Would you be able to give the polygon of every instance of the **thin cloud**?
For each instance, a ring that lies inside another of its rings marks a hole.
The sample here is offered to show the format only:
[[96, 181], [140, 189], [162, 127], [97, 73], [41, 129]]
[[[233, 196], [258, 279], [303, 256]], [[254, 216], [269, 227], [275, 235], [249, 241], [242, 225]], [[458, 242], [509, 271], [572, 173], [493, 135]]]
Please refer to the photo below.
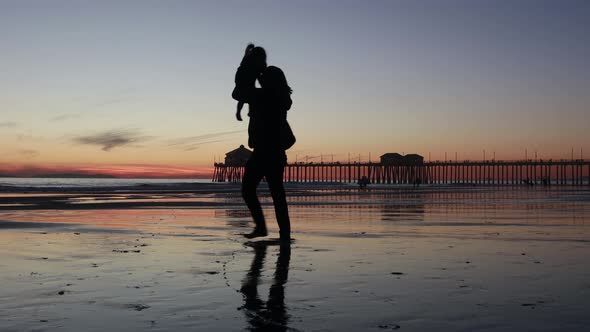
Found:
[[109, 105], [114, 104], [121, 103], [133, 100], [138, 97], [133, 93], [138, 91], [138, 88], [126, 88], [118, 90], [112, 91], [108, 94], [94, 95], [80, 96], [72, 98], [72, 102], [82, 105], [86, 108], [98, 108]]
[[132, 99], [131, 97], [126, 96], [124, 97], [115, 97], [106, 99], [95, 103], [94, 106], [97, 107], [109, 106], [110, 105], [121, 103], [128, 101]]
[[94, 145], [101, 146], [103, 151], [109, 151], [117, 147], [128, 146], [151, 139], [153, 137], [141, 135], [138, 130], [126, 129], [128, 130], [115, 130], [107, 131], [93, 135], [76, 137], [72, 140], [76, 143], [87, 145]]
[[36, 142], [45, 140], [45, 137], [43, 136], [33, 136], [32, 134], [26, 133], [22, 133], [24, 134], [17, 134], [15, 137], [18, 142]]
[[214, 143], [226, 141], [227, 140], [221, 139], [220, 140], [204, 141], [206, 142], [197, 143], [186, 146], [182, 149], [185, 151], [192, 151], [197, 149], [202, 145]]
[[201, 135], [187, 137], [170, 140], [168, 146], [182, 145], [202, 143], [206, 143], [206, 141], [213, 139], [238, 133], [243, 132], [243, 130], [238, 130], [234, 131], [228, 131], [224, 132], [212, 133]]
[[29, 149], [22, 149], [17, 151], [18, 153], [19, 154], [29, 158], [33, 158], [38, 156], [40, 154], [37, 150]]
[[76, 113], [72, 113], [70, 114], [64, 114], [53, 117], [48, 120], [53, 121], [62, 121], [70, 119], [77, 118], [81, 116], [81, 114]]
[[0, 122], [0, 128], [8, 128], [15, 127], [19, 124], [18, 123], [11, 121], [3, 121], [5, 122]]
[[303, 156], [302, 160], [303, 159], [306, 159], [311, 160], [316, 159], [320, 159], [321, 155], [312, 155], [310, 156]]

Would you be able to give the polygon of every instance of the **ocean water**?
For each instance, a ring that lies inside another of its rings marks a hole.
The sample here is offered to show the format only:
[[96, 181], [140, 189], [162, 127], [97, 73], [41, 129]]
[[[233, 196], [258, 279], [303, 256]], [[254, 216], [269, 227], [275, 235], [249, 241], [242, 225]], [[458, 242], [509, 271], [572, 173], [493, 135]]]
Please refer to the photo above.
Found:
[[119, 187], [145, 185], [156, 185], [202, 183], [211, 183], [211, 179], [155, 179], [135, 178], [131, 179], [115, 178], [12, 178], [0, 177], [0, 187], [4, 186], [19, 187], [41, 188], [54, 187], [68, 188], [91, 187]]

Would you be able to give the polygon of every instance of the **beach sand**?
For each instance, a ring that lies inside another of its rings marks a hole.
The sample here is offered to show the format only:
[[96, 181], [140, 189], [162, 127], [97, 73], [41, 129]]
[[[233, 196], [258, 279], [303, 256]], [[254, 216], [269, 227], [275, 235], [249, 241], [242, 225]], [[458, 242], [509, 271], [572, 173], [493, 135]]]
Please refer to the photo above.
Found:
[[377, 187], [361, 192], [349, 186], [290, 186], [288, 192], [294, 239], [290, 246], [280, 246], [270, 198], [265, 190], [262, 199], [270, 233], [268, 239], [249, 242], [238, 234], [250, 231], [252, 223], [235, 184], [201, 189], [137, 188], [133, 190], [51, 190], [23, 193], [5, 191], [0, 197], [0, 331], [238, 331], [243, 330], [312, 331], [588, 331], [590, 327], [590, 269], [587, 261], [590, 254], [590, 193], [587, 189], [499, 187], [473, 188], [422, 187], [417, 189]]

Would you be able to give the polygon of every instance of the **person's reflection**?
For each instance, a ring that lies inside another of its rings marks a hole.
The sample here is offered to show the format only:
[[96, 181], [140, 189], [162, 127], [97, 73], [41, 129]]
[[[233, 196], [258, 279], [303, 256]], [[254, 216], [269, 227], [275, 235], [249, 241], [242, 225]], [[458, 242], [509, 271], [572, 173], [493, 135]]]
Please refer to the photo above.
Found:
[[[284, 286], [287, 281], [289, 268], [291, 248], [290, 243], [282, 243], [278, 241], [259, 241], [247, 244], [255, 249], [255, 255], [250, 268], [242, 283], [241, 292], [244, 298], [244, 304], [243, 308], [249, 324], [249, 330], [254, 331], [288, 331], [288, 315], [285, 307], [284, 298]], [[265, 260], [268, 245], [278, 245], [280, 249], [276, 265], [273, 281], [269, 291], [268, 301], [265, 303], [259, 298], [257, 289], [263, 264]]]

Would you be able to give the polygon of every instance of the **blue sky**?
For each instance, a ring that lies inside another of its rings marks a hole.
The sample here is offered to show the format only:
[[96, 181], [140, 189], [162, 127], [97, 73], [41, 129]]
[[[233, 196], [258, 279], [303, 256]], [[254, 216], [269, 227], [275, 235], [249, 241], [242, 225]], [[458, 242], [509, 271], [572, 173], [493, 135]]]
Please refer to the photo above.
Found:
[[[378, 156], [385, 152], [415, 152], [441, 159], [445, 151], [473, 159], [480, 158], [482, 149], [497, 151], [498, 158], [518, 158], [526, 148], [548, 157], [566, 157], [573, 146], [577, 150], [590, 142], [588, 119], [590, 97], [590, 2], [584, 1], [14, 1], [0, 0], [0, 147], [5, 153], [4, 162], [32, 165], [108, 164], [209, 165], [215, 155], [220, 155], [246, 141], [246, 124], [234, 121], [235, 102], [229, 97], [233, 84], [233, 76], [247, 42], [253, 42], [267, 48], [269, 63], [283, 68], [294, 91], [294, 105], [289, 117], [299, 141], [290, 153], [290, 157], [333, 153], [342, 160], [348, 153]], [[113, 135], [126, 137], [122, 145], [106, 150], [81, 138]], [[187, 145], [170, 144], [181, 140]]]

